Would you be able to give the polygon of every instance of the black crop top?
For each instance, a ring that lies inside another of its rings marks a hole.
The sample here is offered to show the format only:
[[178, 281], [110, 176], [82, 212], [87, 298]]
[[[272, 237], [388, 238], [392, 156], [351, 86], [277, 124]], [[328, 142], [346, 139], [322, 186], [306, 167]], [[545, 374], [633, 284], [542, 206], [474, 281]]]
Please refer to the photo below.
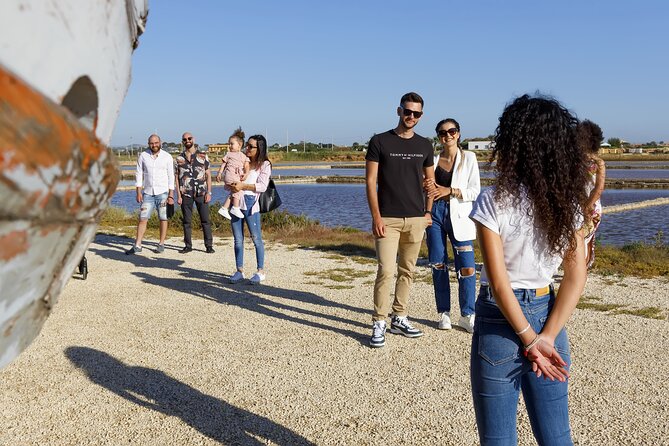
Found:
[[446, 187], [451, 187], [452, 177], [453, 171], [447, 171], [440, 166], [437, 166], [435, 173], [435, 181], [438, 185]]

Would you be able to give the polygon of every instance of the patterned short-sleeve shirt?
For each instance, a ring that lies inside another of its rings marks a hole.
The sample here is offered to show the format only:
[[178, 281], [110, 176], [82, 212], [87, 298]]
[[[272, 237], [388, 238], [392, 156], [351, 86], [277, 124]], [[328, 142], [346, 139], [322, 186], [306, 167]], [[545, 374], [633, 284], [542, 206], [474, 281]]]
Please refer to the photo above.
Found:
[[183, 195], [194, 197], [203, 195], [207, 192], [206, 173], [210, 166], [210, 163], [206, 154], [202, 154], [196, 153], [191, 155], [189, 162], [185, 152], [183, 152], [175, 159], [175, 171], [178, 175], [180, 192]]

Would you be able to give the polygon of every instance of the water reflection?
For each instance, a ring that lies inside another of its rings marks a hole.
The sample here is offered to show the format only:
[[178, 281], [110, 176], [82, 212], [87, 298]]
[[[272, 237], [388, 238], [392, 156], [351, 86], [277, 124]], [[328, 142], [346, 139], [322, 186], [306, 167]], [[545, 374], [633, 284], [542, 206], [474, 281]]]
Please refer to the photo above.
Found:
[[[303, 214], [329, 227], [347, 226], [366, 231], [371, 231], [371, 219], [367, 204], [364, 184], [277, 184], [283, 201], [282, 209], [294, 214]], [[669, 206], [659, 206], [613, 214], [605, 215], [598, 233], [603, 243], [619, 245], [633, 241], [650, 241], [659, 230], [669, 235]], [[605, 190], [602, 199], [603, 206], [608, 206], [641, 201], [664, 197], [669, 197], [669, 189], [624, 189], [622, 190]], [[119, 191], [112, 198], [111, 204], [133, 212], [137, 210], [134, 191]], [[213, 186], [213, 201], [222, 201], [224, 189], [220, 186]]]

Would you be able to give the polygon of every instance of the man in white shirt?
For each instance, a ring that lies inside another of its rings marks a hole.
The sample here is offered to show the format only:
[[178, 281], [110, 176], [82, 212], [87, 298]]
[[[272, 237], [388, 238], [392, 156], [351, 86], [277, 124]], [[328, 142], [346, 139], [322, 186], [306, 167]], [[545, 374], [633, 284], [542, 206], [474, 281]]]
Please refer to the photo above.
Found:
[[148, 140], [149, 148], [140, 154], [137, 161], [136, 176], [136, 199], [140, 206], [140, 212], [135, 245], [125, 252], [129, 255], [142, 252], [141, 244], [147, 226], [147, 222], [155, 207], [160, 221], [160, 241], [155, 253], [163, 253], [167, 229], [167, 204], [173, 204], [173, 196], [175, 183], [174, 166], [172, 156], [161, 149], [161, 138], [153, 133]]

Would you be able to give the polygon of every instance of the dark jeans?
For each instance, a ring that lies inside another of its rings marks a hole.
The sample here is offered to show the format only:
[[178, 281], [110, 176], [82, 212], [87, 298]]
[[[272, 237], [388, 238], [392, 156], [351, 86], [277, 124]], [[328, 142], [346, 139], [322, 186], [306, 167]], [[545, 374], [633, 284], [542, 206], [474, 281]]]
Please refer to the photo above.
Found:
[[201, 225], [203, 230], [205, 247], [212, 247], [213, 243], [210, 216], [209, 204], [204, 202], [206, 196], [202, 195], [194, 198], [189, 196], [182, 196], [182, 201], [181, 208], [183, 215], [184, 243], [187, 248], [192, 248], [192, 240], [191, 236], [192, 232], [192, 221], [193, 203], [196, 207], [200, 218]]

